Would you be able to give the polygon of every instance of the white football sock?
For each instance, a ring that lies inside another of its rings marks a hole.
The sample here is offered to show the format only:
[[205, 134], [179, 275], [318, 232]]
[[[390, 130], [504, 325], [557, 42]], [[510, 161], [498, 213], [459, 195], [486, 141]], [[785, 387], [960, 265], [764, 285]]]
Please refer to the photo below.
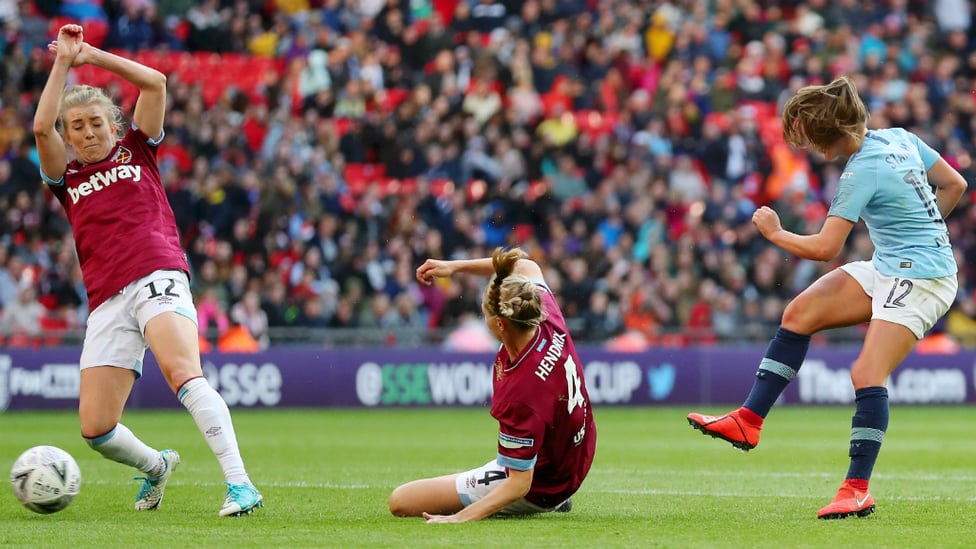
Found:
[[160, 452], [148, 446], [140, 440], [123, 424], [119, 423], [109, 433], [92, 439], [85, 438], [90, 447], [102, 454], [105, 458], [134, 467], [152, 477], [157, 476], [163, 472], [166, 466], [161, 456]]
[[209, 385], [205, 378], [193, 378], [184, 384], [178, 392], [178, 398], [191, 414], [197, 425], [220, 464], [227, 482], [235, 484], [250, 484], [239, 449], [229, 409], [222, 397]]

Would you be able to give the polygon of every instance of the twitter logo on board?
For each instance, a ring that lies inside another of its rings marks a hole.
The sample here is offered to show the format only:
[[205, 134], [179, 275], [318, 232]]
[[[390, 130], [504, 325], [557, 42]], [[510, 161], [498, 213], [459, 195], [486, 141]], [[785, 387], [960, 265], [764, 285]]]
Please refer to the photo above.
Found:
[[662, 400], [668, 397], [673, 390], [676, 376], [676, 371], [674, 366], [668, 362], [657, 367], [648, 368], [646, 374], [649, 387], [649, 393], [652, 400]]

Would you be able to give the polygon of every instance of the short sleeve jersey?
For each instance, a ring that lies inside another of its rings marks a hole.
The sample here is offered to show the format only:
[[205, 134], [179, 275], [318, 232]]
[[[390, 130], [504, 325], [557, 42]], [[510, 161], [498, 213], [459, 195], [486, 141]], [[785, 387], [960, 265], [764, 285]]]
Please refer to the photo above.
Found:
[[162, 185], [156, 161], [157, 141], [152, 140], [134, 126], [116, 145], [106, 159], [86, 166], [76, 159], [67, 164], [65, 175], [57, 182], [41, 174], [62, 205], [72, 228], [91, 310], [120, 291], [128, 284], [154, 271], [164, 269], [190, 271], [182, 249], [174, 215]]
[[912, 133], [899, 128], [868, 131], [860, 148], [847, 162], [828, 213], [856, 223], [859, 218], [864, 220], [875, 248], [872, 260], [876, 269], [884, 275], [913, 278], [936, 278], [955, 275], [957, 267], [951, 248], [946, 224], [939, 211], [934, 192], [927, 179], [927, 172], [939, 158], [939, 154]]
[[579, 489], [592, 463], [596, 442], [596, 429], [580, 361], [562, 315], [553, 296], [547, 287], [539, 283], [544, 317], [531, 343], [516, 357], [509, 357], [503, 346], [499, 352], [494, 363], [491, 415], [499, 421], [497, 462], [506, 468], [525, 471], [534, 468], [532, 485], [526, 499], [534, 504], [548, 508], [557, 506]]

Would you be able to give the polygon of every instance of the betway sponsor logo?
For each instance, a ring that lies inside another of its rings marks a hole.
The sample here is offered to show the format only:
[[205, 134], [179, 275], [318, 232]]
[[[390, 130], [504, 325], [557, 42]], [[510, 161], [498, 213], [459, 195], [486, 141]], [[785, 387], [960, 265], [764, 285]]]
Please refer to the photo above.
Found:
[[74, 188], [68, 186], [67, 191], [73, 204], [77, 204], [81, 198], [102, 190], [120, 181], [130, 180], [136, 182], [141, 181], [141, 166], [137, 165], [118, 165], [109, 170], [93, 173], [87, 182], [83, 182]]
[[[917, 369], [901, 367], [890, 377], [887, 384], [890, 401], [895, 402], [925, 404], [966, 402], [967, 386], [965, 373], [959, 368], [929, 369]], [[850, 377], [850, 369], [831, 369], [823, 360], [806, 360], [800, 370], [797, 379], [801, 403], [814, 404], [851, 403], [855, 397]]]

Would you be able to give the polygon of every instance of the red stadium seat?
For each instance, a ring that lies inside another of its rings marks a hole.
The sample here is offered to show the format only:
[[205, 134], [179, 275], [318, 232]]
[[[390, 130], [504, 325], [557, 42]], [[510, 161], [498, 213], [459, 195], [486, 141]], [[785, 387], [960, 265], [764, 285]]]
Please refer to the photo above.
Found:
[[192, 61], [197, 68], [209, 70], [217, 68], [222, 68], [221, 63], [221, 57], [219, 54], [214, 52], [201, 51], [199, 52], [194, 52], [190, 54]]
[[395, 88], [391, 89], [385, 90], [380, 101], [380, 108], [385, 112], [391, 112], [397, 108], [410, 94], [410, 90]]
[[610, 133], [617, 122], [618, 118], [616, 114], [602, 112], [595, 110], [581, 110], [575, 112], [575, 120], [580, 132], [586, 133], [594, 136], [605, 135]]
[[455, 187], [454, 182], [448, 179], [435, 179], [430, 181], [431, 194], [435, 196], [443, 196], [453, 194]]
[[369, 185], [377, 182], [385, 175], [385, 166], [381, 164], [370, 164], [350, 163], [345, 166], [344, 178], [351, 192], [355, 195], [360, 195], [367, 189]]
[[42, 342], [45, 347], [52, 347], [60, 345], [63, 339], [62, 335], [69, 327], [67, 321], [61, 318], [49, 316], [43, 316], [40, 320], [40, 327], [43, 335]]
[[90, 19], [82, 22], [84, 29], [84, 38], [86, 42], [96, 47], [101, 47], [110, 30], [107, 22], [100, 20]]
[[36, 348], [39, 343], [37, 339], [26, 334], [20, 333], [16, 333], [9, 336], [6, 341], [6, 346], [12, 348]]
[[346, 118], [335, 118], [332, 120], [336, 135], [336, 137], [340, 138], [344, 136], [352, 125], [353, 120]]
[[167, 74], [174, 72], [181, 64], [184, 57], [184, 52], [174, 51], [170, 51], [166, 52], [161, 52], [159, 55], [160, 70]]
[[48, 38], [52, 40], [56, 38], [61, 27], [67, 24], [79, 24], [81, 23], [72, 17], [57, 16], [49, 20], [47, 32], [48, 32]]
[[384, 177], [378, 181], [380, 196], [385, 197], [391, 195], [407, 194], [416, 190], [416, 182], [412, 179], [399, 180], [401, 179]]

